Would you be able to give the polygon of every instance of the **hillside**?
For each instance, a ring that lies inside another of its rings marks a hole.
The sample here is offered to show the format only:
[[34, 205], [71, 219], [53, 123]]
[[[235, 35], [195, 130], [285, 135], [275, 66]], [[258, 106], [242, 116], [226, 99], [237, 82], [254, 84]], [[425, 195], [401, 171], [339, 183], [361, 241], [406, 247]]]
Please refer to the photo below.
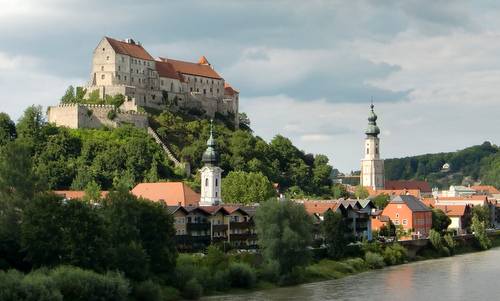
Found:
[[[387, 180], [410, 179], [427, 180], [433, 186], [444, 188], [450, 185], [467, 184], [478, 181], [500, 187], [500, 154], [499, 147], [488, 142], [484, 142], [483, 144], [470, 147], [454, 152], [430, 154], [401, 158], [385, 159], [385, 172]], [[449, 169], [442, 169], [445, 163], [449, 163]]]
[[[40, 107], [29, 107], [16, 125], [7, 115], [2, 113], [0, 117], [0, 145], [4, 146], [10, 143], [18, 143], [29, 150], [33, 173], [50, 189], [83, 189], [94, 181], [104, 190], [111, 188], [117, 181], [126, 182], [130, 187], [140, 182], [165, 180], [170, 181], [185, 180], [196, 189], [200, 181], [196, 175], [188, 178], [175, 168], [163, 151], [144, 130], [128, 126], [112, 129], [103, 128], [98, 130], [84, 129], [74, 130], [55, 126], [45, 122]], [[248, 125], [244, 125], [236, 131], [228, 118], [219, 115], [215, 117], [214, 128], [221, 159], [220, 165], [226, 175], [231, 171], [262, 172], [271, 182], [278, 183], [296, 196], [329, 197], [332, 192], [330, 174], [332, 169], [326, 156], [308, 154], [296, 148], [289, 139], [278, 135], [269, 143], [254, 135]], [[198, 112], [164, 112], [150, 112], [150, 123], [165, 143], [181, 161], [189, 162], [194, 172], [201, 167], [201, 160], [209, 133], [210, 122]]]

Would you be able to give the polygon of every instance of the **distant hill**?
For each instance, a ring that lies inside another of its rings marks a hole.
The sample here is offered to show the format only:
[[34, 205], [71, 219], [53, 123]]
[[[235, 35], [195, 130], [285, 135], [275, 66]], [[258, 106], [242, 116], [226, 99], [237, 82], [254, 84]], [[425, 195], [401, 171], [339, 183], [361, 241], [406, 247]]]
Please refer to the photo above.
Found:
[[[496, 186], [500, 186], [500, 148], [488, 142], [484, 142], [483, 144], [470, 147], [454, 152], [421, 155], [403, 158], [385, 159], [385, 175], [388, 180], [407, 179], [424, 180], [429, 181], [432, 187], [437, 187], [444, 188], [450, 185], [471, 184], [478, 181]], [[443, 166], [447, 163], [450, 167], [443, 170]]]

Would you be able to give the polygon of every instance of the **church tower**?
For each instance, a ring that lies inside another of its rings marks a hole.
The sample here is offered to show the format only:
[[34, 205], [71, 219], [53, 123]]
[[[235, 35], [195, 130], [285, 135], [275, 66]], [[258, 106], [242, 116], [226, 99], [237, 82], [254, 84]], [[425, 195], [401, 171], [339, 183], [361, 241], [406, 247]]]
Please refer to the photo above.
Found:
[[380, 157], [380, 147], [378, 135], [381, 132], [376, 123], [378, 117], [374, 112], [374, 106], [372, 102], [368, 120], [368, 126], [365, 132], [366, 136], [364, 146], [364, 158], [362, 159], [360, 180], [362, 187], [370, 187], [375, 190], [380, 189], [384, 189], [385, 184], [384, 173], [384, 161]]
[[221, 195], [221, 175], [223, 171], [220, 167], [217, 166], [219, 157], [216, 147], [215, 139], [213, 137], [213, 127], [211, 123], [210, 136], [207, 142], [207, 148], [202, 157], [202, 162], [205, 164], [201, 170], [201, 193], [200, 206], [211, 206], [218, 205], [222, 204]]

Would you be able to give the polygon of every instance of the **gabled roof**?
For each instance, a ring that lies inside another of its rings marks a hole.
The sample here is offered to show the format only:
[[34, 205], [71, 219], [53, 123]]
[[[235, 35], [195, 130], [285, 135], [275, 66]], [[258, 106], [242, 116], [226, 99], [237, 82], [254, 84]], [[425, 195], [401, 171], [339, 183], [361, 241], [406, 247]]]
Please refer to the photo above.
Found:
[[386, 181], [385, 184], [385, 189], [394, 190], [413, 190], [417, 189], [424, 193], [429, 193], [433, 192], [428, 182], [424, 181], [412, 180], [399, 180], [395, 181]]
[[407, 195], [400, 195], [402, 196], [397, 196], [390, 201], [389, 204], [406, 204], [409, 209], [414, 212], [422, 212], [431, 211], [431, 209], [429, 208], [422, 202], [418, 199], [413, 196]]
[[190, 212], [182, 206], [167, 206], [167, 210], [172, 214], [180, 210], [181, 211], [182, 211], [186, 214], [187, 214]]
[[489, 185], [474, 185], [476, 186], [471, 186], [472, 189], [478, 191], [476, 192], [491, 194], [489, 195], [496, 194], [500, 194], [500, 192], [496, 187]]
[[121, 54], [130, 56], [136, 58], [140, 59], [153, 61], [154, 59], [142, 46], [136, 43], [129, 43], [111, 38], [105, 36], [105, 38], [109, 43], [115, 52]]
[[159, 58], [162, 60], [167, 62], [171, 64], [175, 70], [183, 74], [185, 74], [206, 77], [216, 79], [223, 79], [210, 65], [189, 62], [164, 58]]
[[227, 215], [230, 213], [222, 206], [201, 206], [198, 208], [208, 213], [209, 214], [214, 215], [218, 213], [218, 212], [222, 212], [222, 213]]
[[160, 60], [161, 61], [156, 61], [156, 69], [158, 73], [159, 77], [162, 77], [175, 79], [180, 80], [182, 79], [180, 75], [175, 69], [169, 62], [162, 61]]
[[199, 194], [195, 192], [187, 185], [182, 182], [159, 182], [157, 183], [141, 183], [137, 185], [132, 189], [131, 193], [137, 196], [154, 201], [163, 201], [170, 206], [198, 206], [200, 198]]
[[232, 87], [229, 83], [225, 82], [224, 85], [224, 94], [230, 96], [232, 96], [236, 94], [239, 94], [239, 92]]
[[334, 201], [304, 201], [303, 204], [308, 214], [318, 214], [322, 215], [329, 209], [335, 212], [338, 208], [340, 206], [340, 202]]
[[[85, 195], [85, 191], [81, 191], [63, 190], [58, 190], [56, 191], [52, 191], [56, 194], [66, 199], [82, 199]], [[102, 198], [106, 196], [109, 192], [107, 191], [101, 191], [101, 196]]]
[[458, 217], [464, 216], [466, 211], [469, 206], [467, 205], [436, 205], [435, 208], [441, 209], [447, 216]]

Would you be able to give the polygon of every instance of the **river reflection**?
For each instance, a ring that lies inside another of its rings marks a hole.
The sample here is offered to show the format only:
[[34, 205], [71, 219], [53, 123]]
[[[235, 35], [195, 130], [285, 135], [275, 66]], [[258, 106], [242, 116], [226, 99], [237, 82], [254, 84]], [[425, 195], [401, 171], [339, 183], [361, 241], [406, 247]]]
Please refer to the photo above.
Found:
[[359, 300], [417, 300], [421, 301], [446, 300], [500, 300], [500, 248], [487, 251], [435, 260], [423, 261], [360, 274], [341, 279], [308, 284], [298, 286], [274, 289], [244, 294], [211, 297], [204, 300]]

